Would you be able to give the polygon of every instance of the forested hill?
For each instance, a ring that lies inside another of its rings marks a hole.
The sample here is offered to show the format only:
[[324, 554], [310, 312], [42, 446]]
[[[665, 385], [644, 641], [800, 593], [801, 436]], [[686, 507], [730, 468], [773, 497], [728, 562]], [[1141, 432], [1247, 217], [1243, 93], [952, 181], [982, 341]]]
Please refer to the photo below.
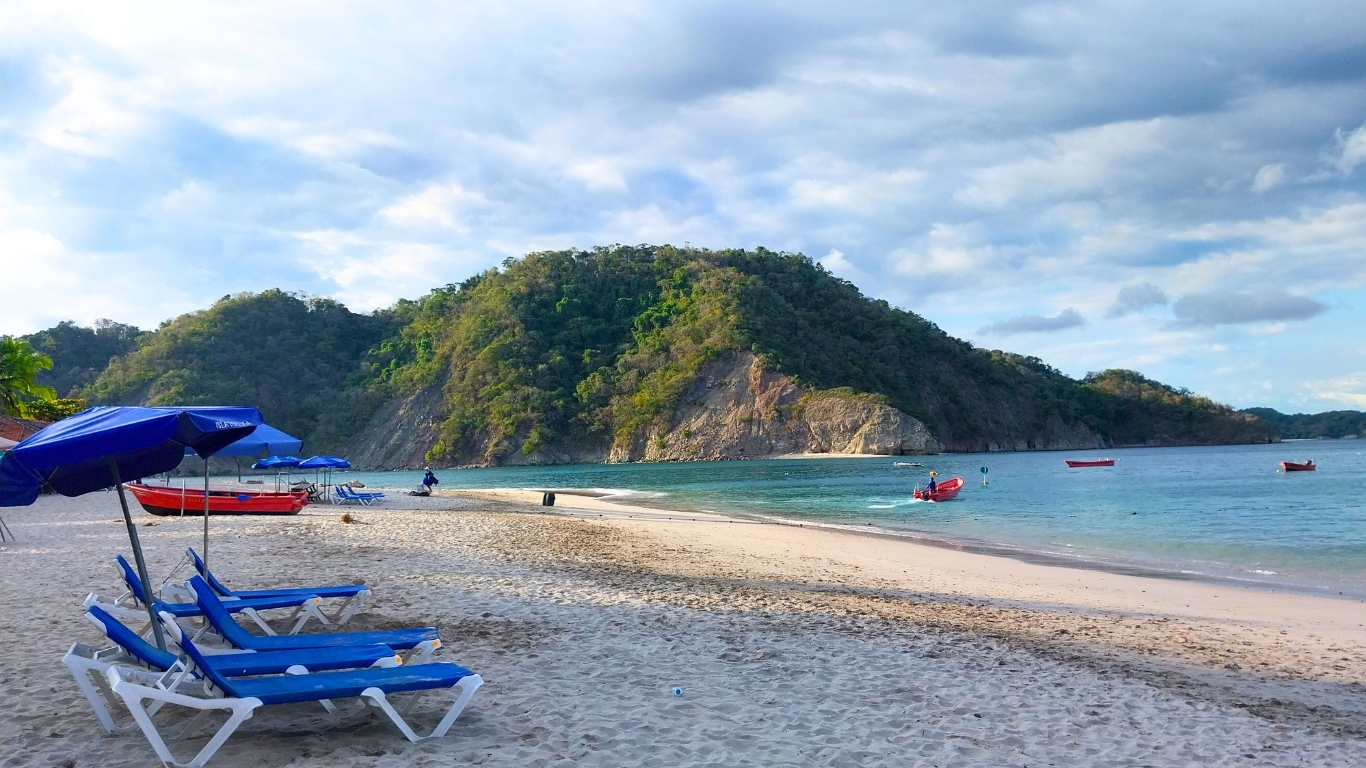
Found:
[[1241, 412], [1256, 416], [1266, 422], [1281, 438], [1294, 439], [1344, 438], [1366, 438], [1366, 412], [1350, 410], [1334, 411], [1312, 414], [1284, 414], [1269, 408], [1249, 408]]
[[97, 379], [75, 393], [94, 404], [202, 405], [207, 404], [243, 404], [259, 406], [270, 424], [306, 440], [310, 447], [336, 448], [368, 418], [374, 402], [365, 388], [358, 385], [360, 360], [397, 328], [385, 315], [357, 315], [329, 298], [301, 298], [275, 289], [260, 293], [225, 296], [208, 309], [179, 317], [138, 338], [136, 350], [113, 360]]
[[938, 450], [1017, 450], [1125, 445], [1265, 442], [1275, 438], [1262, 420], [1126, 371], [1108, 371], [1075, 381], [1034, 358], [981, 349], [949, 336], [922, 317], [873, 300], [803, 256], [765, 251], [712, 251], [641, 246], [538, 253], [371, 315], [357, 315], [326, 299], [304, 299], [278, 291], [229, 297], [138, 338], [138, 349], [119, 358], [80, 394], [95, 402], [257, 403], [271, 423], [312, 440], [312, 449], [349, 450], [371, 465], [449, 464], [748, 457], [800, 450], [891, 453]]
[[38, 377], [38, 383], [55, 389], [59, 397], [68, 397], [76, 389], [90, 384], [106, 369], [111, 361], [136, 349], [140, 331], [136, 327], [101, 319], [91, 328], [80, 327], [71, 321], [64, 321], [49, 329], [24, 337], [34, 348], [50, 357], [54, 364], [52, 369], [42, 371]]

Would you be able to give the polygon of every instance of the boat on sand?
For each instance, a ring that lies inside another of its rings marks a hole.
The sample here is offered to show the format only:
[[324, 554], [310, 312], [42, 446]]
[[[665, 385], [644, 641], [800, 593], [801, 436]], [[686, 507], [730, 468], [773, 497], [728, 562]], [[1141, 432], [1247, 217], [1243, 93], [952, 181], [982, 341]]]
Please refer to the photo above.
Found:
[[937, 484], [934, 494], [928, 494], [926, 489], [916, 489], [913, 497], [918, 500], [939, 502], [954, 498], [965, 484], [963, 478], [959, 477], [950, 479]]
[[[209, 512], [214, 515], [291, 514], [296, 514], [309, 503], [306, 492], [271, 492], [255, 491], [245, 492], [210, 489], [209, 494]], [[202, 515], [204, 510], [204, 492], [200, 489], [184, 489], [165, 486], [154, 486], [127, 482], [126, 487], [148, 513], [161, 516]]]
[[1280, 465], [1283, 471], [1287, 472], [1298, 471], [1316, 471], [1316, 465], [1311, 459], [1301, 463], [1297, 462], [1281, 461]]
[[1114, 466], [1116, 459], [1103, 459], [1099, 460], [1065, 460], [1066, 465], [1071, 468], [1084, 467], [1093, 467]]

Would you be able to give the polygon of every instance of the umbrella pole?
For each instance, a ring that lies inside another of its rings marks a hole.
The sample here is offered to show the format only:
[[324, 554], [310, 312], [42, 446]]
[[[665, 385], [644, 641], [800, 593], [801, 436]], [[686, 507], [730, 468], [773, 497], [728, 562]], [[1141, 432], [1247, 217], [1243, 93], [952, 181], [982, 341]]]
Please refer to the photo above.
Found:
[[161, 626], [152, 601], [152, 583], [149, 576], [136, 527], [132, 521], [123, 486], [115, 459], [111, 456], [109, 460], [111, 470], [121, 506], [124, 519], [128, 532], [139, 577], [147, 594], [144, 602], [150, 619], [157, 647], [162, 650], [166, 650], [166, 644]]
[[204, 577], [207, 578], [209, 566], [208, 536], [209, 528], [209, 470], [208, 457], [204, 457], [204, 507], [203, 530], [203, 544], [202, 557], [204, 564], [205, 572]]

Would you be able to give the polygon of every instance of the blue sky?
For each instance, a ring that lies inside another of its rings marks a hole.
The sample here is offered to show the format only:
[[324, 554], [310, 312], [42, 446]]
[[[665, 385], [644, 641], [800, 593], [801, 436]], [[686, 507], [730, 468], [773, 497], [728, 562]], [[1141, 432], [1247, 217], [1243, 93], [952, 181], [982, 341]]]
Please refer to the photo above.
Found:
[[336, 297], [358, 311], [387, 305], [533, 250], [617, 243], [666, 243], [804, 251], [838, 275], [979, 345], [1036, 355], [1072, 375], [1121, 365], [1236, 405], [1312, 411], [1366, 406], [1366, 45], [1366, 4], [1358, 2], [944, 3], [507, 2], [489, 3], [76, 3], [12, 0], [0, 6], [0, 264], [12, 278], [0, 282], [0, 333], [27, 333], [65, 319], [110, 318], [147, 327], [233, 292], [277, 287]]

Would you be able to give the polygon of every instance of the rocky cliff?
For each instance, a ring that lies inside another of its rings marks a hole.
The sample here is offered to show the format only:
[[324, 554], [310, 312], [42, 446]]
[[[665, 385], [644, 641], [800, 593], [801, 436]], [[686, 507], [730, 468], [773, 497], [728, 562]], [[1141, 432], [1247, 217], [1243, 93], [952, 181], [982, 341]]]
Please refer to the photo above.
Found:
[[881, 455], [934, 454], [943, 448], [921, 422], [884, 403], [880, 397], [843, 390], [804, 390], [791, 377], [769, 371], [753, 353], [732, 353], [704, 367], [684, 395], [669, 427], [646, 427], [616, 446], [606, 443], [548, 447], [525, 453], [514, 449], [523, 436], [476, 443], [474, 450], [433, 461], [426, 456], [439, 440], [441, 394], [438, 389], [429, 389], [382, 407], [371, 424], [354, 438], [348, 451], [354, 466], [373, 469], [414, 467], [429, 463], [440, 466], [535, 465], [573, 463], [755, 459], [806, 453]]
[[803, 453], [894, 455], [938, 453], [943, 448], [919, 421], [886, 404], [881, 398], [848, 390], [804, 391], [791, 377], [769, 371], [752, 353], [733, 353], [704, 367], [683, 396], [668, 426], [647, 428], [611, 448], [609, 462], [749, 459]]

